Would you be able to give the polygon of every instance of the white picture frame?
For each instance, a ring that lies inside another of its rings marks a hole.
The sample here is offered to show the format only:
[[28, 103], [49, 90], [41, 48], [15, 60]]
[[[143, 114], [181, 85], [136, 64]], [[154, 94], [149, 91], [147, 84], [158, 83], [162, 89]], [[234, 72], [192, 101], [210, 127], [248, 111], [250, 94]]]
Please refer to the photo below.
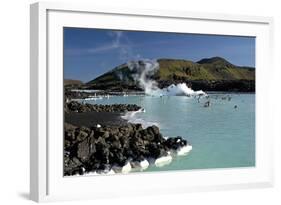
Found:
[[[269, 17], [248, 16], [204, 13], [148, 10], [117, 8], [99, 8], [92, 4], [52, 3], [39, 2], [31, 5], [30, 26], [30, 63], [31, 67], [30, 100], [30, 114], [31, 118], [30, 137], [30, 199], [39, 202], [44, 201], [105, 198], [110, 197], [124, 197], [136, 195], [144, 195], [170, 193], [182, 193], [190, 191], [200, 191], [260, 187], [269, 187], [273, 185], [273, 136], [270, 123], [272, 114], [264, 108], [272, 106], [270, 100], [267, 96], [267, 90], [271, 88], [269, 70], [272, 69], [273, 19]], [[63, 177], [62, 171], [63, 127], [63, 106], [63, 83], [62, 30], [63, 26], [75, 27], [154, 31], [176, 32], [256, 36], [256, 167], [250, 168], [191, 170], [159, 173], [147, 173], [109, 176], [87, 177]], [[113, 184], [118, 184], [118, 189], [114, 188]], [[265, 81], [268, 86], [263, 86]]]

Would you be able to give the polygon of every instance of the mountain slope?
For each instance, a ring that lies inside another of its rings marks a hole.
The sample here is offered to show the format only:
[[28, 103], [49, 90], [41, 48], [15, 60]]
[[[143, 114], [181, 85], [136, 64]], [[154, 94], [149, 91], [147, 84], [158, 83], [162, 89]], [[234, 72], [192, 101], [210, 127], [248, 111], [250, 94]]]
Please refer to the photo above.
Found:
[[78, 80], [70, 79], [64, 79], [64, 88], [71, 89], [73, 89], [80, 88], [84, 85], [82, 81]]
[[[159, 68], [148, 77], [158, 82], [159, 87], [164, 87], [170, 84], [175, 83], [183, 82], [195, 84], [202, 83], [208, 84], [213, 83], [233, 83], [246, 82], [251, 84], [250, 90], [253, 90], [255, 77], [255, 69], [250, 67], [242, 67], [234, 65], [220, 57], [215, 57], [213, 58], [203, 59], [197, 62], [187, 61], [189, 60], [173, 59], [158, 59]], [[123, 64], [106, 73], [87, 83], [88, 88], [116, 90], [141, 90], [137, 82], [134, 78], [135, 75], [142, 72], [145, 68], [144, 62], [138, 60], [137, 65], [137, 69], [133, 68], [133, 69], [127, 64]], [[204, 88], [209, 85], [203, 86]], [[249, 91], [248, 87], [246, 90]]]
[[82, 81], [78, 80], [68, 79], [64, 79], [64, 85], [81, 85], [84, 83]]

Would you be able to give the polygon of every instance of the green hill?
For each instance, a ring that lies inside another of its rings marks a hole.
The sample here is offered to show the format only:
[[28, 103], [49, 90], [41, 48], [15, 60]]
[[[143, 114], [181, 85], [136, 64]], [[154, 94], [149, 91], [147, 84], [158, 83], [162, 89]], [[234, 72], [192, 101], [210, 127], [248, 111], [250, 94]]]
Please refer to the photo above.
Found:
[[82, 81], [78, 80], [68, 79], [64, 79], [64, 84], [65, 86], [72, 85], [81, 85], [84, 83]]
[[82, 85], [84, 85], [82, 81], [78, 80], [70, 79], [64, 79], [64, 88], [69, 89], [78, 89], [82, 87], [84, 86]]
[[[159, 67], [149, 78], [153, 79], [159, 83], [159, 87], [164, 87], [173, 83], [185, 82], [194, 85], [197, 89], [218, 90], [224, 90], [220, 88], [215, 88], [219, 84], [222, 88], [224, 83], [227, 87], [230, 83], [230, 90], [244, 91], [254, 91], [255, 83], [255, 69], [250, 67], [243, 67], [234, 65], [220, 57], [209, 58], [203, 59], [197, 62], [193, 62], [188, 60], [174, 59], [159, 59], [157, 60]], [[86, 84], [88, 88], [95, 89], [114, 90], [118, 91], [129, 90], [141, 90], [137, 81], [133, 79], [135, 75], [142, 72], [143, 67], [141, 66], [137, 69], [129, 68], [128, 64], [123, 64], [110, 71], [92, 80]], [[143, 61], [137, 61], [138, 65], [142, 65]]]

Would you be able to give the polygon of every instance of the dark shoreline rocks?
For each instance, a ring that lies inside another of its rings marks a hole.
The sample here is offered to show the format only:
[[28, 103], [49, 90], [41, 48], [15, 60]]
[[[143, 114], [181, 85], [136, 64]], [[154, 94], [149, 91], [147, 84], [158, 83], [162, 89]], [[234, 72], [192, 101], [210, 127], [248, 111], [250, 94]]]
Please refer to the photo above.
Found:
[[130, 111], [137, 111], [141, 109], [141, 107], [135, 104], [114, 104], [110, 105], [96, 104], [91, 104], [85, 103], [87, 104], [82, 104], [76, 101], [71, 101], [69, 102], [65, 102], [65, 112], [76, 112], [80, 113], [89, 112], [113, 112], [122, 113]]
[[255, 80], [204, 80], [192, 80], [184, 81], [180, 79], [179, 79], [171, 81], [172, 80], [163, 81], [159, 81], [157, 85], [161, 88], [167, 87], [172, 84], [176, 84], [184, 82], [191, 88], [194, 90], [203, 90], [207, 92], [210, 91], [231, 92], [255, 92]]
[[115, 167], [122, 167], [129, 163], [139, 163], [144, 160], [156, 160], [157, 158], [167, 156], [171, 150], [175, 151], [189, 144], [182, 137], [178, 137], [165, 139], [160, 132], [158, 126], [153, 126], [143, 129], [141, 124], [136, 124], [128, 123], [124, 125], [116, 126], [107, 126], [101, 127], [97, 126], [93, 127], [84, 127], [86, 126], [79, 127], [66, 123], [64, 125], [64, 133], [65, 137], [64, 144], [64, 175], [68, 176], [77, 174], [81, 175], [88, 172], [94, 172], [101, 173], [108, 172]]

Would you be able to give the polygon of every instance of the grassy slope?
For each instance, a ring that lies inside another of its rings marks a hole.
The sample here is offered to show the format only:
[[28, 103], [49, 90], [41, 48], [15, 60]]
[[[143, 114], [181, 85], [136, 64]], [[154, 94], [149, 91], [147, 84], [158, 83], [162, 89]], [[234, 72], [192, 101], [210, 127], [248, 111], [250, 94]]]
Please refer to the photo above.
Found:
[[159, 59], [160, 68], [157, 74], [160, 80], [168, 80], [173, 79], [173, 75], [174, 76], [180, 77], [186, 80], [242, 80], [240, 79], [249, 80], [255, 80], [255, 75], [254, 70], [250, 68], [242, 68], [232, 65], [225, 65], [221, 63], [207, 63], [201, 64], [183, 60], [171, 60]]
[[64, 79], [64, 85], [81, 85], [84, 83], [82, 81], [78, 80], [68, 79]]

